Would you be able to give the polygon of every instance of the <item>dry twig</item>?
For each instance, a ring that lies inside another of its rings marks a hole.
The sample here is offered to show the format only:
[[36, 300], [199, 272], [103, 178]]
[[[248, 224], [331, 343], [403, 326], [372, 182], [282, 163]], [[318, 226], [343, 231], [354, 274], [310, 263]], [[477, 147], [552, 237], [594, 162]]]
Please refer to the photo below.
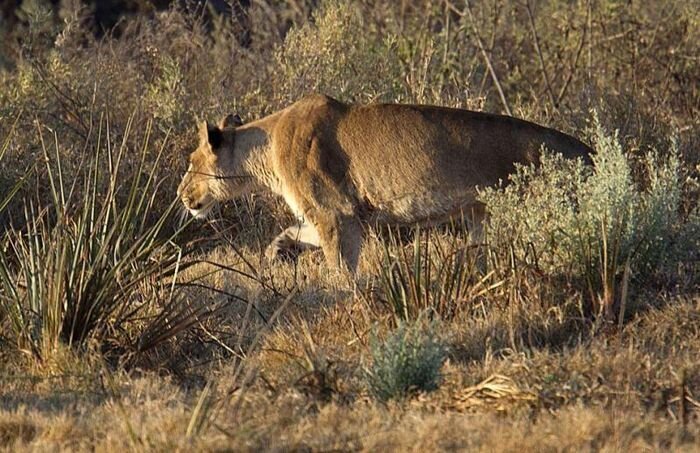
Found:
[[474, 18], [471, 9], [469, 2], [465, 0], [465, 10], [463, 11], [458, 10], [452, 3], [447, 0], [446, 4], [448, 8], [457, 14], [462, 17], [468, 16], [477, 44], [486, 64], [495, 86], [498, 92], [505, 111], [508, 115], [512, 115], [512, 113], [507, 102], [504, 92], [497, 75], [482, 41]]
[[551, 84], [544, 59], [541, 49], [533, 15], [529, 0], [525, 0], [525, 8], [527, 12], [529, 22], [533, 36], [534, 45], [536, 50], [545, 82], [547, 92], [553, 107], [558, 110], [558, 103], [554, 96]]

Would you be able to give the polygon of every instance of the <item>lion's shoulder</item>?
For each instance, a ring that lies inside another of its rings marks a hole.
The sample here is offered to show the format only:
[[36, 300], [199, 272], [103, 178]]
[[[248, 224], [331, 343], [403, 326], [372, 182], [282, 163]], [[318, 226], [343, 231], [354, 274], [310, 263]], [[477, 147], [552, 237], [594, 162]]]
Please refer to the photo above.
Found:
[[293, 137], [306, 140], [312, 136], [326, 135], [328, 131], [333, 129], [333, 124], [343, 117], [350, 106], [329, 96], [322, 94], [312, 94], [301, 99], [282, 111], [276, 119], [274, 125], [273, 135], [283, 139], [289, 140]]
[[297, 101], [284, 110], [287, 114], [283, 116], [287, 119], [301, 119], [308, 120], [309, 118], [303, 118], [299, 116], [311, 115], [315, 116], [328, 115], [329, 113], [342, 111], [350, 106], [325, 94], [315, 93], [306, 96]]

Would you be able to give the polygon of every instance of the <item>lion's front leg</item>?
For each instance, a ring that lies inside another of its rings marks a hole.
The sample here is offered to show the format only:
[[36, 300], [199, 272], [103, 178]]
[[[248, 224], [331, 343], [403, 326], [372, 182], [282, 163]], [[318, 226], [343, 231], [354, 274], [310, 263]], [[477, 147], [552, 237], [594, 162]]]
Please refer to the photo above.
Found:
[[286, 229], [273, 240], [267, 248], [266, 253], [268, 260], [273, 261], [281, 257], [293, 257], [307, 249], [320, 248], [320, 237], [315, 227], [307, 222], [303, 222]]

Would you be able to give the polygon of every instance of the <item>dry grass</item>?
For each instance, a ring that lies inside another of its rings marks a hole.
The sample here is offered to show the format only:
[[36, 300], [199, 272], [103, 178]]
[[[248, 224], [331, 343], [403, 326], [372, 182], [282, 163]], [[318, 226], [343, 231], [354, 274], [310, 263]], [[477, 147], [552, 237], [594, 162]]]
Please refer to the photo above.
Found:
[[[699, 408], [700, 300], [678, 300], [659, 309], [650, 310], [617, 335], [592, 338], [572, 347], [490, 351], [481, 362], [453, 357], [444, 367], [445, 381], [439, 390], [404, 402], [383, 404], [372, 399], [358, 387], [359, 354], [345, 342], [348, 336], [333, 333], [347, 329], [349, 320], [340, 306], [321, 314], [291, 321], [289, 328], [279, 328], [260, 351], [251, 385], [240, 387], [236, 366], [223, 364], [209, 367], [205, 377], [218, 385], [212, 392], [216, 405], [208, 424], [194, 436], [186, 436], [202, 387], [193, 381], [179, 382], [154, 372], [138, 374], [108, 371], [98, 364], [79, 379], [63, 376], [31, 378], [25, 374], [4, 374], [0, 431], [5, 449], [115, 450], [221, 449], [247, 450], [331, 449], [390, 450], [462, 449], [522, 451], [599, 449], [624, 450], [643, 448], [655, 450], [682, 449], [695, 452], [700, 432], [697, 416]], [[320, 356], [322, 350], [327, 363], [314, 371], [325, 374], [327, 388], [323, 393], [319, 374], [312, 378], [303, 354]], [[683, 387], [687, 420], [683, 422], [680, 397]], [[470, 326], [451, 324], [446, 328], [454, 333]], [[687, 377], [682, 387], [680, 379], [682, 370]]]
[[[152, 307], [121, 326], [107, 313], [98, 334], [70, 346], [59, 340], [39, 359], [15, 341], [7, 314], [0, 310], [0, 451], [279, 451], [302, 450], [422, 451], [443, 450], [522, 451], [700, 451], [700, 275], [695, 244], [700, 235], [700, 147], [698, 50], [700, 23], [698, 11], [685, 2], [541, 1], [519, 2], [471, 2], [471, 13], [460, 3], [366, 1], [318, 7], [312, 2], [261, 2], [250, 8], [252, 46], [243, 49], [226, 23], [208, 24], [177, 9], [122, 24], [122, 38], [94, 39], [80, 13], [67, 6], [62, 24], [37, 19], [16, 35], [4, 34], [2, 61], [11, 65], [0, 72], [0, 227], [0, 251], [6, 259], [12, 238], [26, 240], [34, 222], [22, 215], [27, 202], [52, 213], [50, 176], [59, 160], [66, 187], [84, 182], [86, 157], [106, 143], [123, 153], [124, 187], [139, 173], [152, 176], [164, 193], [174, 193], [192, 143], [194, 119], [239, 111], [246, 120], [271, 112], [310, 90], [321, 90], [345, 100], [419, 102], [501, 111], [507, 106], [516, 114], [590, 139], [593, 107], [606, 130], [620, 130], [620, 141], [642, 193], [651, 179], [642, 159], [653, 148], [665, 159], [674, 148], [680, 163], [676, 222], [691, 225], [673, 243], [684, 247], [684, 258], [632, 276], [629, 291], [611, 290], [613, 299], [626, 302], [626, 314], [613, 326], [596, 317], [594, 292], [572, 272], [552, 272], [537, 263], [543, 252], [506, 234], [482, 247], [466, 248], [465, 232], [443, 227], [426, 232], [370, 232], [365, 242], [356, 284], [328, 270], [320, 252], [303, 253], [297, 260], [267, 267], [261, 256], [266, 244], [292, 219], [280, 201], [257, 196], [226, 205], [210, 224], [191, 223], [173, 242], [195, 245], [176, 283], [182, 301], [210, 311], [182, 322], [151, 289], [156, 286], [170, 290], [168, 276], [114, 301], [119, 313], [136, 305]], [[371, 393], [365, 371], [372, 361], [372, 341], [390, 338], [398, 324], [432, 317], [447, 355], [437, 389], [382, 403]], [[143, 224], [148, 229], [171, 200], [164, 196], [149, 201], [154, 217]], [[132, 340], [145, 337], [160, 341], [135, 359]], [[48, 138], [52, 161], [45, 166], [39, 130]], [[611, 265], [614, 288], [626, 279], [623, 267]], [[134, 125], [153, 124], [144, 162], [140, 162], [147, 129]], [[23, 316], [31, 313], [20, 296], [15, 305]], [[21, 332], [35, 340], [40, 322]], [[7, 258], [4, 266], [13, 273], [20, 262]], [[165, 149], [159, 166], [155, 166], [159, 149]], [[7, 302], [7, 284], [0, 295]]]

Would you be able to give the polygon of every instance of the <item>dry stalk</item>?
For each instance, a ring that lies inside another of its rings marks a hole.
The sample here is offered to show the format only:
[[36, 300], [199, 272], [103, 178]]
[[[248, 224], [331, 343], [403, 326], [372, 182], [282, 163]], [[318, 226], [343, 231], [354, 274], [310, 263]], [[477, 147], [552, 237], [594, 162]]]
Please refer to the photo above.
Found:
[[513, 115], [507, 101], [501, 84], [482, 41], [476, 22], [472, 13], [470, 5], [468, 1], [465, 1], [465, 11], [460, 11], [448, 0], [446, 4], [448, 8], [457, 14], [462, 17], [468, 16], [477, 44], [486, 64], [495, 86], [498, 92], [505, 111], [509, 115]]
[[529, 23], [533, 36], [533, 40], [535, 48], [541, 68], [542, 73], [545, 81], [546, 89], [553, 107], [558, 110], [558, 103], [554, 96], [551, 84], [544, 59], [541, 49], [533, 15], [529, 0], [525, 0], [525, 7], [527, 12]]

